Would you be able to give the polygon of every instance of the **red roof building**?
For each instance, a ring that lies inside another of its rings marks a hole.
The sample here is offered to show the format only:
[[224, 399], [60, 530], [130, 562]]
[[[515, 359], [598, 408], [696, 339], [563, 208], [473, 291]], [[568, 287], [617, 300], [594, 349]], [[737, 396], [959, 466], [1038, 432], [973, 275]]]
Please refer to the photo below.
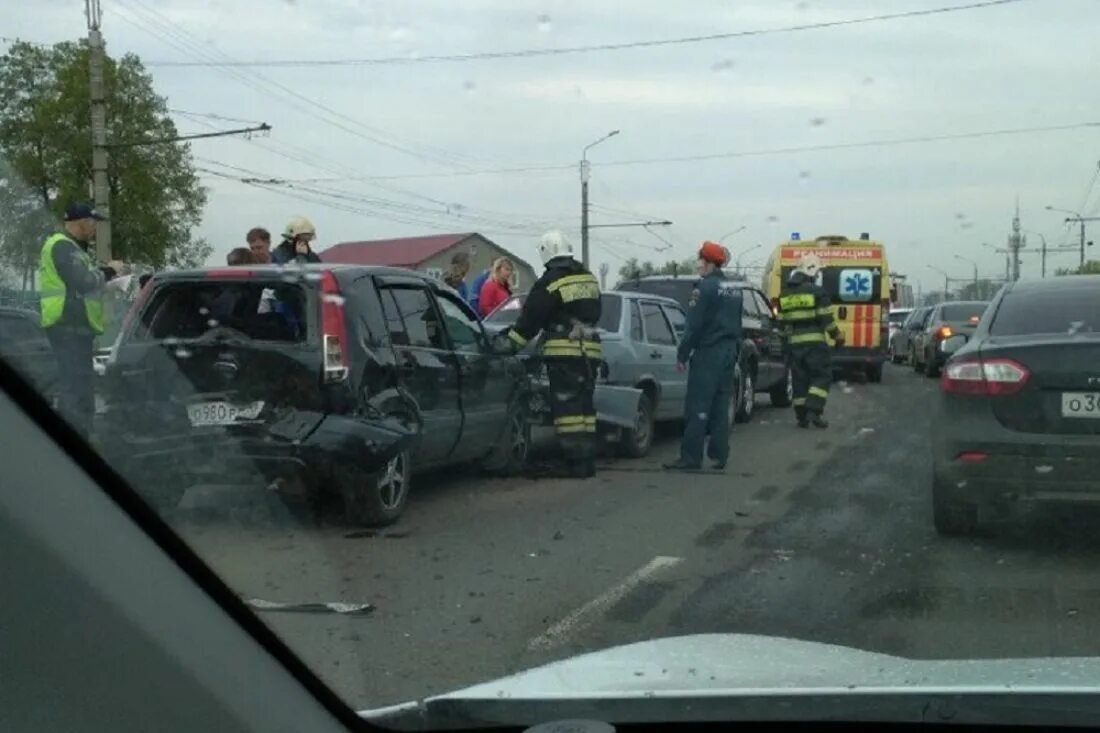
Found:
[[334, 263], [401, 267], [420, 271], [440, 279], [446, 271], [454, 254], [461, 251], [468, 252], [471, 260], [470, 281], [480, 272], [488, 268], [497, 257], [507, 257], [514, 262], [516, 273], [516, 288], [521, 291], [529, 288], [536, 278], [533, 268], [526, 262], [478, 233], [454, 233], [390, 239], [342, 242], [318, 253], [322, 261]]

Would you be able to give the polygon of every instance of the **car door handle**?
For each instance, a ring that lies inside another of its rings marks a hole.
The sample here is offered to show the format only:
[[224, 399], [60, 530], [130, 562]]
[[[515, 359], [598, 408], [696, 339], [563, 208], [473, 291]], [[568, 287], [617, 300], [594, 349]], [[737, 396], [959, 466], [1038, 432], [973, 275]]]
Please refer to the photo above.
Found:
[[650, 357], [654, 359], [659, 359], [663, 358], [663, 356], [660, 351], [654, 350], [656, 351], [651, 352]]

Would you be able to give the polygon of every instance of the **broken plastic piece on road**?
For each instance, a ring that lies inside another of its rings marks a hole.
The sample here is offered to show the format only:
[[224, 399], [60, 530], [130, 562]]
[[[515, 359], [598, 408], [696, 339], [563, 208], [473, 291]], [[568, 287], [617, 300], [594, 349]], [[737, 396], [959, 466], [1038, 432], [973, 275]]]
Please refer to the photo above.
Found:
[[275, 602], [257, 598], [243, 598], [245, 604], [256, 610], [309, 613], [333, 613], [345, 615], [367, 615], [375, 610], [375, 605], [368, 603], [325, 602], [309, 602], [289, 603]]

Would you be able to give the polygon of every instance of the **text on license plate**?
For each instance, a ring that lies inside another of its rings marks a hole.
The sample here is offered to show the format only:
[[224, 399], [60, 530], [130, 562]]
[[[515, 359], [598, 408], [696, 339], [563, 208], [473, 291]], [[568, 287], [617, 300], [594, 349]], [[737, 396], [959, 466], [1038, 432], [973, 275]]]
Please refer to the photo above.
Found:
[[229, 425], [242, 420], [251, 420], [257, 418], [264, 405], [263, 400], [241, 405], [220, 401], [192, 404], [188, 406], [188, 416], [193, 426]]
[[1095, 418], [1100, 419], [1100, 392], [1064, 392], [1062, 396], [1062, 417], [1083, 418]]

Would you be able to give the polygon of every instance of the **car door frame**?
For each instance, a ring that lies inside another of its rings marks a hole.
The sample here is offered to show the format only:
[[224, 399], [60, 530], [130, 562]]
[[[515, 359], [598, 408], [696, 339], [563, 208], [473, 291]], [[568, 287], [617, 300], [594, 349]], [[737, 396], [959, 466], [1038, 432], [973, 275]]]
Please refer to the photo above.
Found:
[[[680, 415], [682, 411], [682, 399], [676, 400], [673, 396], [677, 391], [677, 379], [681, 377], [677, 367], [677, 357], [678, 339], [674, 329], [663, 309], [663, 301], [653, 298], [639, 298], [638, 303], [641, 314], [644, 341], [641, 356], [651, 364], [651, 372], [658, 383], [661, 397], [654, 413], [657, 419], [666, 419]], [[672, 337], [672, 344], [652, 343], [648, 327], [645, 310], [648, 305], [655, 308], [667, 327]]]
[[921, 328], [918, 332], [919, 342], [918, 347], [914, 349], [918, 356], [918, 364], [924, 365], [928, 363], [928, 347], [930, 339], [931, 330], [937, 319], [937, 314], [940, 310], [940, 305], [935, 305], [929, 310], [922, 322]]
[[[396, 362], [396, 372], [402, 388], [410, 397], [416, 406], [421, 423], [420, 438], [414, 459], [417, 468], [444, 464], [448, 461], [461, 438], [462, 428], [461, 390], [457, 360], [451, 350], [407, 344], [395, 344], [390, 339]], [[410, 387], [415, 384], [414, 378], [424, 379], [425, 374], [414, 371], [427, 369], [426, 363], [433, 358], [440, 362], [440, 367], [434, 367], [435, 377], [443, 386], [442, 393], [454, 391], [454, 404], [449, 400], [435, 409], [426, 409], [417, 400], [417, 393]], [[442, 325], [441, 315], [433, 297], [431, 284], [420, 278], [402, 275], [376, 276], [376, 287], [380, 304], [383, 308], [384, 293], [396, 289], [411, 289], [423, 291], [433, 311]], [[406, 332], [408, 331], [406, 319], [395, 296], [394, 300]]]
[[[510, 381], [505, 357], [492, 353], [490, 341], [481, 322], [470, 307], [459, 297], [440, 288], [433, 288], [432, 292], [445, 334], [458, 370], [460, 408], [462, 415], [461, 438], [455, 447], [451, 457], [456, 461], [477, 459], [489, 454], [496, 445], [506, 425], [509, 410], [515, 397], [514, 390], [504, 388]], [[463, 349], [454, 341], [442, 304], [445, 302], [457, 307], [467, 318], [479, 336], [477, 351]]]
[[[687, 392], [687, 371], [681, 372], [677, 369], [673, 374], [667, 394], [662, 396], [662, 402], [665, 402], [671, 417], [682, 417], [684, 403]], [[678, 313], [683, 318], [686, 328], [687, 314], [680, 304], [671, 300], [660, 304], [666, 320], [671, 329], [676, 342], [677, 354], [679, 345], [682, 340], [682, 334], [677, 331], [668, 315], [670, 311]]]

